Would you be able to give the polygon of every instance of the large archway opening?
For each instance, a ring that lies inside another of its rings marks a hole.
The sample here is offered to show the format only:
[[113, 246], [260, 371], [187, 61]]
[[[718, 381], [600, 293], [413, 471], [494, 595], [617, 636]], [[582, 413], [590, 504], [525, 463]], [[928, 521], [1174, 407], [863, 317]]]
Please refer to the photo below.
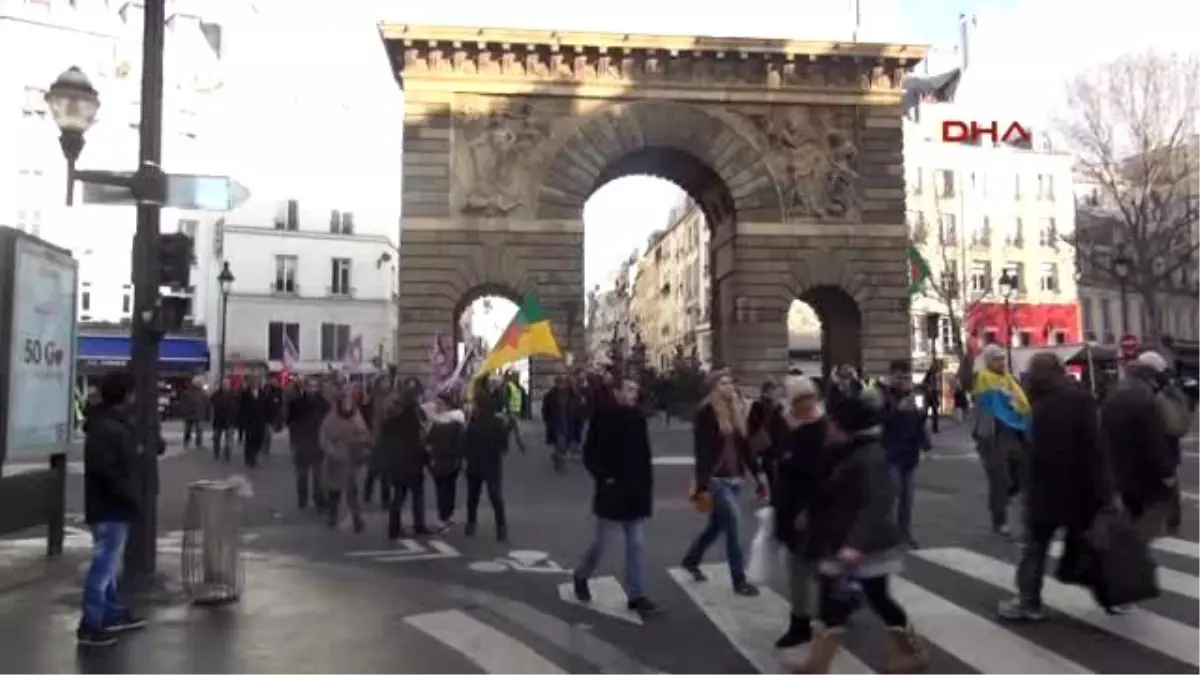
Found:
[[837, 286], [821, 285], [807, 290], [791, 302], [787, 315], [789, 370], [825, 380], [836, 367], [848, 364], [861, 372], [863, 362], [862, 349], [862, 313], [855, 298], [847, 291]]
[[716, 289], [713, 260], [714, 231], [721, 227], [732, 227], [735, 210], [729, 189], [713, 169], [692, 153], [676, 148], [651, 146], [637, 149], [616, 158], [598, 173], [584, 205], [584, 272], [587, 308], [584, 347], [586, 361], [594, 366], [634, 370], [649, 377], [675, 381], [722, 363], [716, 326]]

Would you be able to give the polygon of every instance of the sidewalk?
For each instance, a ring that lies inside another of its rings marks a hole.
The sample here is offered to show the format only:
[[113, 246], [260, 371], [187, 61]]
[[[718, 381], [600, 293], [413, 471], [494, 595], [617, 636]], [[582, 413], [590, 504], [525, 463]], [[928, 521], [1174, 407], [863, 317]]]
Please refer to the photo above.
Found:
[[86, 554], [74, 550], [48, 566], [43, 557], [41, 567], [54, 570], [15, 585], [0, 585], [0, 632], [6, 645], [20, 645], [21, 649], [5, 649], [1, 672], [98, 672], [113, 673], [158, 672], [227, 673], [266, 672], [447, 672], [444, 653], [432, 652], [414, 636], [395, 629], [403, 615], [445, 609], [450, 602], [428, 583], [381, 576], [361, 569], [336, 569], [285, 557], [260, 554], [246, 556], [246, 591], [240, 602], [220, 607], [197, 607], [187, 602], [178, 584], [178, 562], [161, 571], [176, 582], [170, 592], [138, 607], [150, 623], [145, 630], [127, 634], [119, 645], [107, 648], [77, 648], [74, 636]]

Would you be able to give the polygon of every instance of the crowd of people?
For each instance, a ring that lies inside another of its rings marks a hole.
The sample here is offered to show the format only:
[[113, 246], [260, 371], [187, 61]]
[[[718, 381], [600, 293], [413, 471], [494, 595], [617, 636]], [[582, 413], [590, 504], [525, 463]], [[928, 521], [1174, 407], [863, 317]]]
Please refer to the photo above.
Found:
[[[740, 492], [750, 490], [773, 510], [773, 538], [787, 550], [791, 616], [776, 646], [811, 645], [795, 672], [827, 672], [841, 645], [845, 625], [860, 603], [869, 606], [887, 628], [888, 672], [920, 672], [928, 656], [904, 609], [888, 588], [906, 550], [917, 546], [912, 527], [915, 477], [923, 455], [931, 450], [929, 390], [920, 404], [910, 362], [893, 361], [886, 375], [869, 382], [848, 366], [839, 367], [825, 383], [798, 374], [763, 384], [756, 400], [743, 399], [730, 372], [713, 372], [693, 423], [694, 475], [690, 499], [706, 522], [681, 557], [681, 568], [698, 583], [709, 582], [701, 563], [707, 551], [722, 537], [733, 593], [751, 598], [759, 592], [747, 574]], [[517, 420], [528, 407], [507, 376], [478, 378], [467, 396], [426, 394], [415, 378], [396, 383], [382, 378], [360, 387], [328, 377], [293, 381], [284, 386], [252, 382], [236, 393], [224, 382], [211, 396], [188, 399], [184, 417], [211, 416], [214, 458], [229, 462], [234, 436], [240, 437], [245, 465], [254, 468], [274, 429], [288, 427], [299, 509], [315, 508], [332, 528], [347, 519], [352, 530], [363, 531], [362, 505], [378, 493], [388, 512], [386, 536], [393, 539], [408, 536], [402, 512], [408, 503], [413, 534], [425, 535], [453, 526], [460, 477], [466, 477], [466, 535], [475, 535], [480, 497], [487, 493], [499, 541], [509, 537], [503, 490], [504, 461], [511, 444], [525, 451]], [[987, 478], [989, 519], [998, 537], [1015, 537], [1008, 516], [1019, 495], [1022, 551], [1014, 598], [997, 608], [1001, 619], [1035, 621], [1043, 617], [1040, 592], [1051, 540], [1065, 529], [1065, 557], [1085, 545], [1085, 534], [1100, 514], [1119, 511], [1132, 520], [1144, 542], [1178, 525], [1179, 443], [1192, 424], [1190, 402], [1172, 386], [1167, 361], [1152, 351], [1127, 364], [1122, 382], [1102, 400], [1079, 385], [1053, 353], [1036, 354], [1020, 382], [1008, 369], [1003, 349], [987, 346], [980, 355], [982, 369], [970, 375], [971, 429]], [[648, 616], [660, 613], [643, 583], [644, 536], [655, 503], [652, 449], [639, 378], [621, 373], [578, 370], [557, 380], [541, 401], [546, 443], [556, 470], [577, 453], [593, 482], [594, 536], [572, 572], [577, 600], [591, 602], [590, 581], [614, 531], [623, 533], [625, 590], [630, 610]], [[116, 630], [142, 625], [116, 601], [112, 544], [139, 507], [128, 482], [133, 470], [132, 429], [125, 411], [128, 389], [118, 377], [101, 383], [100, 402], [87, 419], [87, 517], [96, 532], [96, 553], [86, 584], [80, 641], [105, 645]], [[436, 522], [426, 521], [425, 488], [427, 475], [434, 485]], [[201, 444], [199, 423], [187, 435]]]

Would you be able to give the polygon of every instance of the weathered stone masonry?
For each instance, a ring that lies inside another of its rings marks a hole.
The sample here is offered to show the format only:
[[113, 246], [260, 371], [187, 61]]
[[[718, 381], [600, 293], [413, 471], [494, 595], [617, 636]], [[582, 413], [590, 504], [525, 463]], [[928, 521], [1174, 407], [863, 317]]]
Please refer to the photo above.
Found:
[[[382, 30], [406, 96], [400, 276], [400, 367], [403, 373], [424, 373], [429, 342], [434, 333], [452, 334], [455, 311], [483, 292], [517, 296], [535, 288], [567, 349], [582, 349], [583, 203], [603, 182], [632, 173], [653, 174], [677, 182], [702, 204], [713, 228], [714, 321], [718, 357], [746, 380], [779, 374], [786, 361], [785, 311], [795, 297], [811, 301], [836, 337], [829, 357], [877, 370], [909, 353], [900, 90], [900, 79], [923, 55], [922, 48], [884, 45], [773, 44], [760, 41], [387, 26]], [[535, 365], [540, 387], [561, 365], [541, 361]]]

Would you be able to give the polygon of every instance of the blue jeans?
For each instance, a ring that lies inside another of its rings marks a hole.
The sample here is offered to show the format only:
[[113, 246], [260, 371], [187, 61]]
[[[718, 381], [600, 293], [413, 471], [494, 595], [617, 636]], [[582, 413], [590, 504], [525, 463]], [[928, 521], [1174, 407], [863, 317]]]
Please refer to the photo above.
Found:
[[740, 540], [740, 511], [737, 501], [739, 489], [738, 485], [721, 479], [712, 479], [709, 488], [712, 499], [712, 508], [707, 525], [691, 545], [684, 557], [683, 562], [685, 566], [695, 566], [699, 565], [706, 551], [721, 533], [725, 532], [726, 555], [732, 581], [736, 586], [746, 582], [744, 556]]
[[895, 513], [896, 525], [905, 539], [912, 540], [911, 530], [915, 487], [915, 468], [907, 470], [893, 465], [890, 470], [896, 497]]
[[620, 521], [597, 518], [593, 540], [573, 574], [576, 579], [587, 580], [592, 576], [603, 555], [607, 540], [611, 531], [621, 527], [624, 535], [625, 553], [624, 588], [627, 598], [631, 600], [644, 597], [642, 581], [642, 571], [644, 555], [644, 519]]
[[117, 577], [120, 567], [122, 551], [128, 535], [129, 523], [120, 521], [92, 523], [93, 549], [90, 563], [84, 582], [81, 628], [93, 630], [102, 630], [120, 616], [125, 610], [117, 598]]

